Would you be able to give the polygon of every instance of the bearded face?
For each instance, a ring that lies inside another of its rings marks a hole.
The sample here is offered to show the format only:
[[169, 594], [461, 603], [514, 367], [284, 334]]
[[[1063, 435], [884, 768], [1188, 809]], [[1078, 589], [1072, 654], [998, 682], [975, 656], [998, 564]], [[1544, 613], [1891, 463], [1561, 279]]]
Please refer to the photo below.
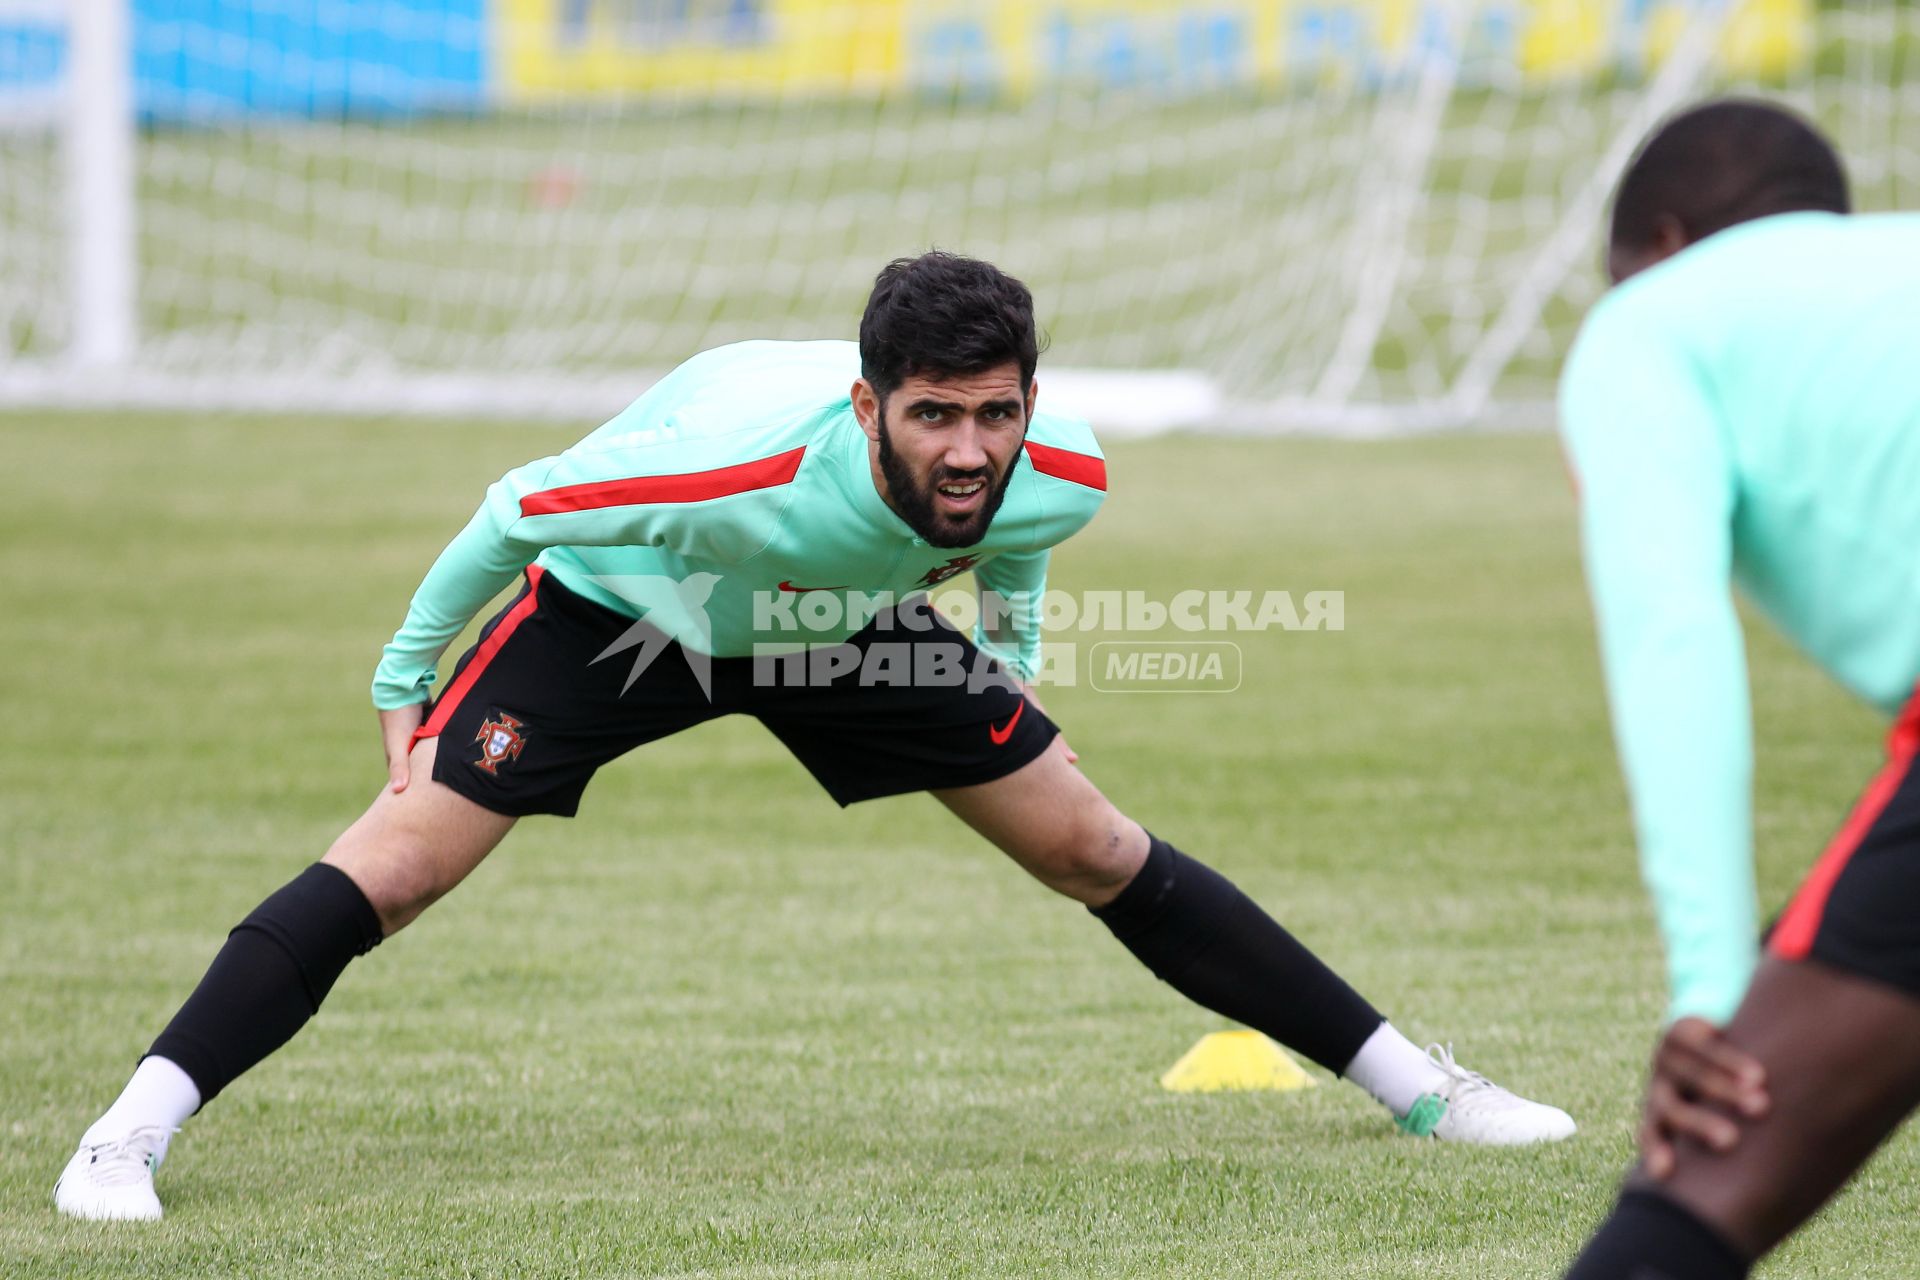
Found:
[[894, 511], [930, 546], [959, 549], [981, 542], [1003, 501], [1026, 433], [1031, 391], [1021, 387], [1018, 365], [1010, 362], [986, 372], [940, 378], [910, 376], [883, 400], [875, 397], [871, 401], [873, 453], [881, 491]]

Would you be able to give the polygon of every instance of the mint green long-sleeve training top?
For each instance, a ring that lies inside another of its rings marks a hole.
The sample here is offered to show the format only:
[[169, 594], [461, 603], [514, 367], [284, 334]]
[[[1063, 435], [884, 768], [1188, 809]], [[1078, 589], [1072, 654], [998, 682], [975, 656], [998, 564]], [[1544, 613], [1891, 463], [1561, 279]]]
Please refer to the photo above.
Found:
[[1697, 1015], [1723, 1022], [1741, 1000], [1757, 956], [1751, 813], [1752, 743], [1743, 638], [1729, 589], [1732, 583], [1807, 654], [1851, 692], [1891, 714], [1908, 699], [1920, 674], [1920, 216], [1799, 213], [1759, 219], [1713, 235], [1617, 287], [1592, 310], [1566, 365], [1561, 387], [1561, 429], [1580, 494], [1582, 540], [1618, 747], [1631, 797], [1643, 873], [1654, 896], [1670, 973], [1670, 1017]]
[[[968, 569], [981, 588], [1020, 608], [981, 611], [980, 646], [1028, 679], [1040, 657], [1039, 599], [1045, 589], [1050, 548], [1085, 526], [1104, 497], [1106, 467], [1085, 422], [1042, 411], [1034, 414], [1004, 500], [982, 542], [970, 548], [932, 548], [880, 497], [848, 393], [861, 370], [857, 346], [848, 342], [747, 342], [708, 351], [685, 362], [621, 413], [564, 453], [516, 468], [490, 487], [481, 507], [430, 568], [374, 674], [375, 707], [389, 710], [428, 699], [443, 650], [484, 605], [533, 562], [575, 592], [627, 616], [646, 618], [683, 644], [718, 657], [748, 657], [771, 648], [842, 642], [865, 624], [858, 597], [902, 600]], [[789, 609], [816, 591], [832, 593], [835, 610]]]

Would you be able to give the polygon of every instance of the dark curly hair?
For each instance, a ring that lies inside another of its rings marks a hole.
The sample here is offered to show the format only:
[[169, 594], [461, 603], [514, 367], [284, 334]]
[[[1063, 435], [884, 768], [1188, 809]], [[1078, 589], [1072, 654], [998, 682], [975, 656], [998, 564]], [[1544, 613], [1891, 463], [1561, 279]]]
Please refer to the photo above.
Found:
[[1613, 205], [1610, 241], [1615, 246], [1637, 250], [1653, 242], [1661, 216], [1676, 218], [1693, 242], [1733, 225], [1769, 215], [1799, 211], [1850, 212], [1848, 182], [1839, 156], [1815, 127], [1792, 112], [1763, 100], [1731, 98], [1701, 104], [1670, 119], [1643, 144], [1618, 186]]
[[1042, 344], [1036, 329], [1031, 291], [1020, 281], [979, 259], [936, 250], [890, 262], [877, 276], [860, 325], [859, 340], [863, 377], [883, 400], [912, 375], [947, 376], [980, 373], [1012, 360], [1019, 364], [1022, 389], [1031, 384]]

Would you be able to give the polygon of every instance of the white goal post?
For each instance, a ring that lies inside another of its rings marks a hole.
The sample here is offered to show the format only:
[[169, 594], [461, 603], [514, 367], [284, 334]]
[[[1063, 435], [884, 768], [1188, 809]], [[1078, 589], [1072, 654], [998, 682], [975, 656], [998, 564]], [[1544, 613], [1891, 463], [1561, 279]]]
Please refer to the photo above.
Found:
[[72, 6], [68, 28], [69, 86], [64, 118], [62, 179], [67, 190], [68, 264], [72, 326], [68, 356], [76, 375], [130, 366], [137, 353], [135, 126], [128, 6], [117, 2], [81, 3]]
[[1670, 110], [1713, 91], [1765, 91], [1809, 111], [1841, 141], [1866, 208], [1897, 207], [1920, 192], [1920, 11], [1870, 0], [1057, 0], [287, 0], [181, 5], [162, 0], [0, 0], [0, 404], [603, 417], [693, 351], [738, 338], [849, 336], [871, 275], [887, 258], [935, 246], [986, 256], [1029, 280], [1053, 343], [1042, 382], [1107, 429], [1315, 430], [1353, 434], [1549, 421], [1552, 378], [1581, 313], [1598, 293], [1598, 240], [1608, 192], [1640, 136]]

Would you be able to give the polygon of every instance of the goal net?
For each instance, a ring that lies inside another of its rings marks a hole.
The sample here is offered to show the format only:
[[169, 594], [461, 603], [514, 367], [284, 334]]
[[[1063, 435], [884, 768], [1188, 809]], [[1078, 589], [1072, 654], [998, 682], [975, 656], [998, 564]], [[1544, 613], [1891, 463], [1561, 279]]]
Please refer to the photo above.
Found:
[[1049, 383], [1109, 426], [1365, 431], [1544, 418], [1557, 363], [1600, 283], [1598, 238], [1606, 194], [1637, 139], [1667, 111], [1712, 91], [1761, 90], [1806, 109], [1839, 138], [1866, 208], [1890, 208], [1920, 195], [1920, 16], [1911, 4], [1760, 0], [275, 0], [0, 0], [0, 403], [118, 403], [217, 408], [605, 415], [693, 351], [740, 338], [850, 336], [873, 274], [886, 259], [936, 246], [987, 257], [1029, 281], [1051, 340]]

